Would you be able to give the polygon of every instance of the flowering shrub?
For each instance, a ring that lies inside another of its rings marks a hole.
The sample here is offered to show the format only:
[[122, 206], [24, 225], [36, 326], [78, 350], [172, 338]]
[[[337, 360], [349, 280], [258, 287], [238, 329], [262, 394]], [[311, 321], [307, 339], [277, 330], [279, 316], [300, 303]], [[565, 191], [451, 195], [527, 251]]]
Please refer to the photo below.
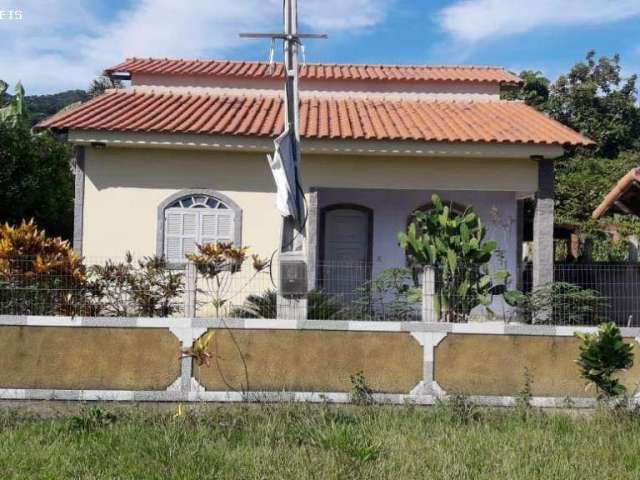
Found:
[[[220, 242], [201, 245], [197, 244], [198, 253], [188, 254], [187, 259], [194, 263], [197, 270], [205, 281], [206, 289], [200, 291], [210, 297], [209, 303], [214, 309], [216, 316], [220, 316], [223, 312], [229, 313], [227, 307], [232, 294], [242, 291], [243, 287], [234, 286], [232, 281], [234, 276], [240, 272], [247, 258], [248, 247], [236, 247], [231, 243]], [[251, 257], [254, 275], [246, 281], [244, 286], [248, 285], [255, 275], [269, 268], [271, 262], [261, 259], [256, 254]]]
[[87, 314], [85, 296], [86, 270], [82, 262], [82, 258], [75, 253], [68, 242], [59, 238], [48, 237], [45, 231], [37, 228], [33, 220], [27, 222], [23, 220], [19, 226], [11, 226], [6, 223], [0, 227], [0, 293], [2, 313], [19, 314]]

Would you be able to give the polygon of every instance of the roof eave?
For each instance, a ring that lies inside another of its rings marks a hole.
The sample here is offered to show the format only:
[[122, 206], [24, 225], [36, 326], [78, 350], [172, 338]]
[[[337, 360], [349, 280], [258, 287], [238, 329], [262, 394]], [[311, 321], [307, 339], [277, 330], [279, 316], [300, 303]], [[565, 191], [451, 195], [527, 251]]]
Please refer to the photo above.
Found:
[[[445, 157], [484, 158], [519, 158], [528, 160], [532, 157], [541, 156], [548, 158], [556, 158], [562, 156], [565, 150], [562, 145], [554, 144], [480, 142], [435, 142], [404, 140], [352, 140], [323, 138], [325, 139], [302, 139], [302, 151], [309, 154], [377, 155], [392, 156]], [[137, 132], [125, 132], [69, 129], [68, 134], [69, 141], [76, 144], [104, 143], [106, 145], [125, 147], [212, 150], [255, 152], [267, 153], [273, 151], [273, 138], [268, 136], [217, 135]]]
[[640, 168], [635, 168], [626, 173], [608, 193], [592, 214], [592, 219], [600, 219], [608, 212], [614, 208], [621, 197], [632, 188], [637, 188], [640, 183]]

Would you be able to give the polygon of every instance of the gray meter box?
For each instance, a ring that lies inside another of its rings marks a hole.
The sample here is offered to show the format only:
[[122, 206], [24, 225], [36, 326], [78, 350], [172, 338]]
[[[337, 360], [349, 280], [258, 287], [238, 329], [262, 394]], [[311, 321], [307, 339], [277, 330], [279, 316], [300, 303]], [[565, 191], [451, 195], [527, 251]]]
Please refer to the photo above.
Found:
[[281, 260], [280, 265], [280, 294], [285, 297], [288, 296], [302, 296], [306, 295], [308, 288], [306, 262], [299, 260]]

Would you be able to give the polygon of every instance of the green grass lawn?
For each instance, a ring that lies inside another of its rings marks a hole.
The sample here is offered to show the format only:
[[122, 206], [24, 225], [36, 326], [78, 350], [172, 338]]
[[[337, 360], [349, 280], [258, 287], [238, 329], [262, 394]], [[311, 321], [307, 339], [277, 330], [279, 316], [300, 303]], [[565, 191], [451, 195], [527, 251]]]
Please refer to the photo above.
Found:
[[640, 414], [617, 414], [602, 410], [591, 413], [553, 413], [522, 409], [477, 409], [458, 404], [431, 408], [378, 406], [356, 407], [294, 405], [184, 405], [184, 415], [175, 418], [175, 407], [99, 405], [101, 416], [95, 413], [95, 407], [69, 407], [80, 411], [75, 414], [28, 413], [25, 409], [5, 408], [0, 411], [0, 479], [358, 479], [362, 478], [403, 479], [596, 479], [600, 480], [640, 478]]

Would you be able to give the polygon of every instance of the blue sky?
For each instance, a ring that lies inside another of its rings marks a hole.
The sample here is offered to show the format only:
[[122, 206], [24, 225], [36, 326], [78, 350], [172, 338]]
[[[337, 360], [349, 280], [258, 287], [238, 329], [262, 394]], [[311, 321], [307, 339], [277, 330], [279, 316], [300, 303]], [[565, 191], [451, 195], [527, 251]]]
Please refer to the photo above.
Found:
[[[300, 0], [302, 30], [329, 32], [329, 40], [307, 42], [306, 55], [308, 62], [367, 63], [438, 63], [502, 65], [515, 72], [525, 69], [540, 70], [552, 78], [565, 71], [592, 47], [600, 54], [620, 53], [626, 74], [640, 72], [640, 0], [439, 0]], [[267, 60], [268, 44], [238, 39], [237, 33], [244, 31], [271, 31], [280, 27], [280, 0], [0, 0], [0, 11], [21, 10], [22, 20], [0, 19], [0, 77], [11, 84], [21, 79], [29, 93], [49, 93], [72, 88], [85, 88], [101, 70], [129, 56], [151, 56], [191, 58], [223, 58]]]

